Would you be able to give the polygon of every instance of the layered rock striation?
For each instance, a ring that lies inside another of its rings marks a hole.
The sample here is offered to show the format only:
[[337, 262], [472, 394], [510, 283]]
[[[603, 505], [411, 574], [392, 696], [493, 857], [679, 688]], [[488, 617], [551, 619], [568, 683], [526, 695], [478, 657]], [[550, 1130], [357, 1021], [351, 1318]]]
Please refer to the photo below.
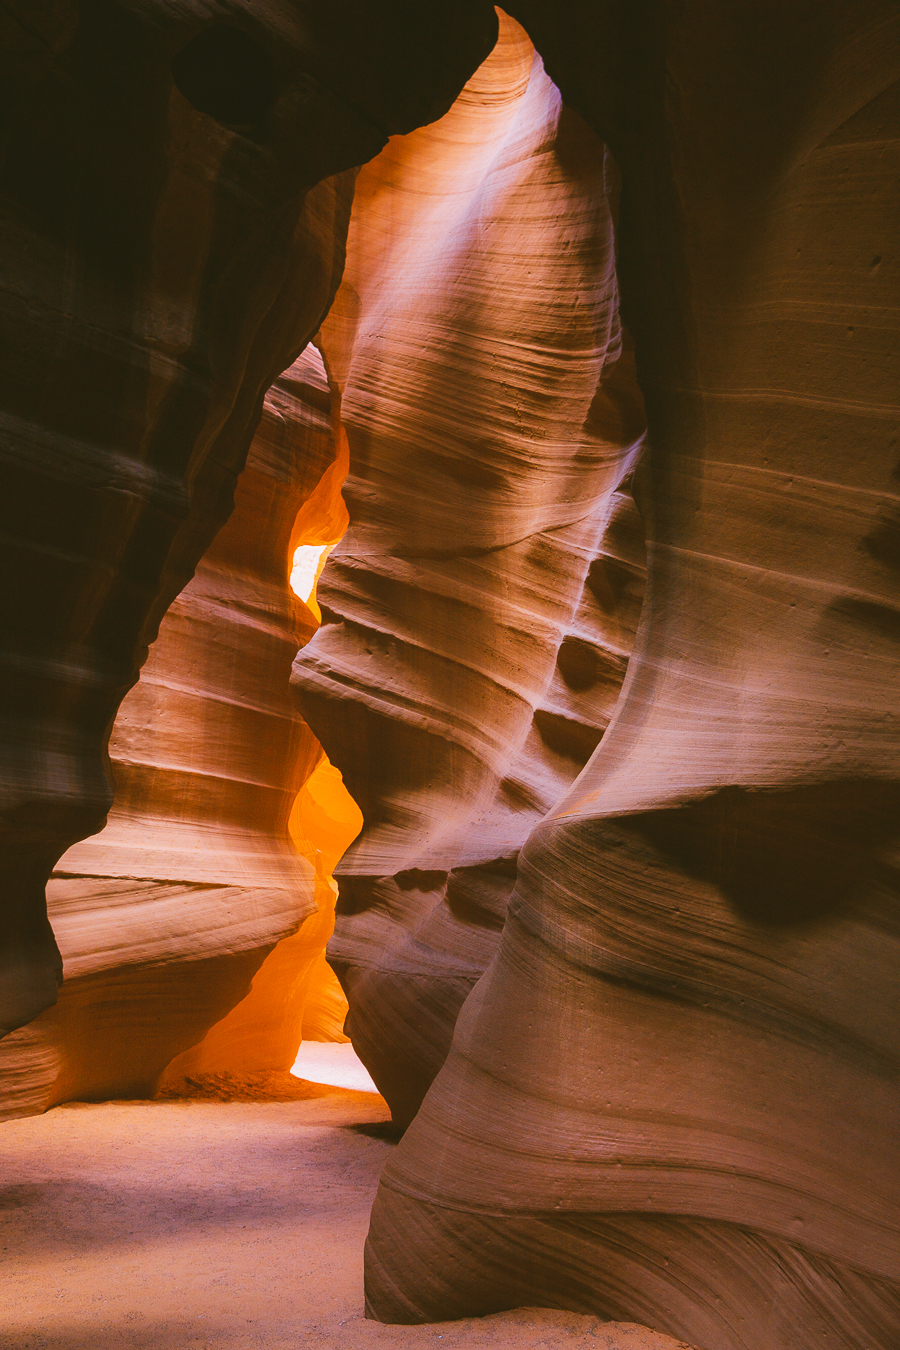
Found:
[[566, 110], [521, 27], [502, 15], [499, 44], [440, 122], [392, 142], [357, 178], [344, 280], [318, 340], [341, 399], [340, 418], [349, 445], [348, 532], [331, 556], [318, 589], [324, 624], [295, 662], [293, 680], [303, 712], [362, 810], [364, 829], [339, 866], [339, 919], [328, 953], [350, 1001], [350, 1037], [402, 1125], [409, 1122], [447, 1052], [457, 1011], [495, 952], [520, 846], [590, 757], [608, 721], [631, 648], [643, 585], [643, 529], [625, 481], [642, 444], [643, 411], [618, 316], [613, 244], [616, 167], [582, 119]]
[[481, 0], [453, 6], [294, 3], [209, 5], [199, 0], [90, 0], [34, 5], [15, 0], [4, 8], [0, 249], [6, 262], [0, 308], [6, 357], [2, 375], [4, 564], [13, 582], [3, 589], [3, 794], [0, 841], [3, 906], [0, 1030], [21, 1026], [54, 1001], [61, 965], [45, 911], [44, 883], [66, 847], [101, 828], [112, 798], [105, 766], [105, 738], [165, 613], [226, 517], [268, 386], [307, 343], [329, 304], [341, 270], [351, 180], [328, 178], [377, 154], [387, 137], [440, 115], [493, 43], [497, 19]]
[[269, 392], [229, 519], [164, 618], [138, 684], [124, 699], [108, 745], [117, 799], [104, 831], [66, 851], [48, 886], [48, 908], [63, 958], [65, 979], [57, 1005], [3, 1043], [3, 1112], [16, 1114], [64, 1100], [153, 1095], [167, 1066], [170, 1085], [191, 1074], [288, 1069], [296, 1053], [313, 970], [330, 929], [335, 894], [328, 874], [356, 828], [342, 829], [340, 783], [290, 700], [289, 675], [293, 656], [317, 625], [311, 606], [294, 595], [287, 581], [296, 539], [318, 534], [328, 544], [341, 531], [340, 476], [330, 417], [330, 396], [320, 356], [310, 347]]
[[[334, 960], [351, 998], [351, 1034], [408, 1130], [382, 1179], [367, 1250], [370, 1313], [405, 1323], [539, 1303], [641, 1322], [708, 1350], [894, 1350], [900, 1338], [897, 1111], [898, 520], [896, 334], [900, 25], [892, 0], [624, 6], [584, 0], [516, 0], [495, 52], [447, 110], [494, 40], [497, 20], [487, 4], [236, 3], [89, 0], [13, 5], [2, 16], [2, 291], [3, 542], [12, 583], [4, 589], [1, 1029], [22, 1027], [54, 1000], [60, 960], [45, 916], [44, 883], [68, 847], [52, 893], [73, 976], [69, 1001], [5, 1041], [20, 1098], [144, 1089], [180, 1049], [180, 1073], [257, 1053], [276, 967], [328, 869], [299, 862], [287, 816], [306, 752], [283, 688], [293, 610], [285, 598], [262, 620], [268, 563], [237, 516], [179, 603], [114, 733], [123, 794], [105, 843], [76, 844], [101, 828], [110, 802], [106, 738], [161, 622], [227, 518], [267, 388], [315, 334], [347, 269], [320, 339], [348, 482], [351, 527], [320, 583], [322, 627], [293, 672], [303, 710], [363, 809], [365, 827], [343, 868]], [[277, 517], [282, 591], [292, 545], [321, 543]], [[262, 457], [245, 480], [254, 508], [274, 499]], [[312, 788], [295, 808], [295, 833], [317, 806]]]
[[638, 485], [649, 545], [647, 601], [620, 703], [596, 753], [563, 800], [532, 833], [523, 851], [497, 956], [461, 1011], [449, 1057], [385, 1172], [370, 1229], [366, 1279], [371, 1313], [389, 1322], [449, 1318], [534, 1301], [637, 1320], [708, 1350], [802, 1350], [820, 1345], [888, 1350], [900, 1341], [900, 1159], [897, 1152], [897, 807], [900, 802], [896, 398], [898, 15], [891, 5], [654, 8], [634, 20], [585, 4], [517, 5], [562, 91], [614, 148], [623, 176], [619, 239], [622, 293], [648, 413], [649, 457]]

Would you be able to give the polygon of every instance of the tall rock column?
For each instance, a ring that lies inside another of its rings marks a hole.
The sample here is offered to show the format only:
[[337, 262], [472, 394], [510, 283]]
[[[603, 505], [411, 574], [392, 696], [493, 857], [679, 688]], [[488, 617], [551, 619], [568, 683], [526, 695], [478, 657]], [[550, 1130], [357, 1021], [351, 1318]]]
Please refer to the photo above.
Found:
[[896, 7], [878, 3], [649, 6], [630, 11], [540, 2], [518, 5], [562, 90], [614, 146], [624, 175], [619, 237], [623, 294], [648, 411], [649, 461], [639, 489], [650, 541], [647, 603], [621, 702], [597, 752], [566, 798], [529, 837], [496, 959], [462, 1010], [449, 1058], [386, 1171], [373, 1213], [366, 1274], [370, 1311], [387, 1321], [439, 1320], [535, 1301], [639, 1321], [707, 1350], [892, 1350], [900, 1341], [900, 1225], [897, 811], [900, 801], [898, 471], [895, 433], [900, 27]]
[[566, 110], [521, 27], [502, 15], [500, 41], [446, 116], [430, 127], [397, 139], [358, 176], [344, 280], [320, 338], [349, 444], [348, 533], [332, 554], [318, 588], [324, 624], [295, 662], [293, 680], [303, 712], [362, 810], [364, 829], [339, 866], [338, 920], [328, 953], [350, 1000], [349, 1035], [402, 1125], [411, 1119], [448, 1048], [457, 1011], [494, 953], [522, 842], [575, 777], [602, 736], [623, 677], [643, 589], [643, 530], [630, 494], [621, 488], [643, 444], [643, 409], [618, 318], [612, 222], [618, 176], [603, 146], [578, 116]]

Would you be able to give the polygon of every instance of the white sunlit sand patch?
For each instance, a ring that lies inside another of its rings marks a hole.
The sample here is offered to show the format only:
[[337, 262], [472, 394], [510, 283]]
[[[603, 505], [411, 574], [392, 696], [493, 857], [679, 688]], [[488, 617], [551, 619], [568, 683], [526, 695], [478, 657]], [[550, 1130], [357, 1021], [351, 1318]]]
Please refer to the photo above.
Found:
[[304, 603], [308, 602], [314, 591], [321, 560], [330, 548], [329, 544], [323, 545], [299, 545], [293, 555], [290, 583], [291, 589]]
[[307, 1041], [302, 1044], [291, 1071], [294, 1076], [305, 1081], [370, 1093], [378, 1093], [377, 1088], [350, 1043], [322, 1042]]

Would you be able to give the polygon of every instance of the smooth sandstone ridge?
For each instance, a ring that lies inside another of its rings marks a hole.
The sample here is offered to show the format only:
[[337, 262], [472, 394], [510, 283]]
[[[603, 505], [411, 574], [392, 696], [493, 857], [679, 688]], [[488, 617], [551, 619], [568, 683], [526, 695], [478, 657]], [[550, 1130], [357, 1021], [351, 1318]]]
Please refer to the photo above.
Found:
[[643, 409], [618, 317], [611, 199], [617, 191], [616, 167], [580, 116], [566, 110], [520, 25], [502, 15], [499, 43], [446, 116], [425, 129], [395, 139], [357, 178], [343, 282], [318, 340], [340, 397], [340, 420], [349, 444], [348, 531], [330, 558], [317, 591], [324, 623], [294, 662], [293, 682], [302, 710], [363, 812], [364, 829], [339, 866], [339, 918], [328, 952], [350, 1002], [347, 1032], [401, 1125], [409, 1123], [446, 1055], [458, 1010], [494, 954], [524, 839], [576, 777], [604, 733], [624, 675], [643, 592], [643, 527], [625, 483], [643, 443]]

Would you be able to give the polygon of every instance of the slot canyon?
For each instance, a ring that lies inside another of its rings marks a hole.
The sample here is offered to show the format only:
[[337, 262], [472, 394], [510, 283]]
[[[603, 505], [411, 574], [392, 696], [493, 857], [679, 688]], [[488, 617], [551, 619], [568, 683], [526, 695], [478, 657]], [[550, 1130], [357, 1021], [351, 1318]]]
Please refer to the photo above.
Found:
[[900, 8], [891, 0], [457, 0], [6, 0], [0, 7], [2, 642], [0, 994], [0, 1350], [341, 1350], [441, 1346], [463, 1350], [900, 1350], [900, 372]]

